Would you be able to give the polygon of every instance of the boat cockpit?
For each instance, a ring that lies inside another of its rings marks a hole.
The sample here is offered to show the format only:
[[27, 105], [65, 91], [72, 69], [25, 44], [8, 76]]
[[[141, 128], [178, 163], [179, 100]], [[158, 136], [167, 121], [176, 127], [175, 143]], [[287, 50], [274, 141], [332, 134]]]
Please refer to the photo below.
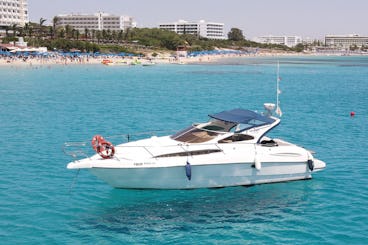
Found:
[[206, 123], [193, 124], [189, 127], [182, 130], [171, 136], [171, 139], [182, 142], [189, 143], [202, 143], [210, 141], [223, 134], [225, 138], [220, 138], [218, 143], [228, 143], [255, 139], [252, 135], [245, 134], [247, 130], [273, 123], [275, 121], [273, 118], [267, 117], [252, 111], [240, 109], [233, 109], [235, 110], [221, 112], [216, 114], [210, 115], [211, 119]]

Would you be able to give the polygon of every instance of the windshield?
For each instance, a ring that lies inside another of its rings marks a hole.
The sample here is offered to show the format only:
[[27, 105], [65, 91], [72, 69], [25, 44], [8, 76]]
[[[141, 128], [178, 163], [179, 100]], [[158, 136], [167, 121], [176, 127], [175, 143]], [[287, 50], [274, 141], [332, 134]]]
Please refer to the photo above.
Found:
[[190, 143], [200, 143], [209, 141], [213, 139], [219, 135], [224, 134], [228, 132], [236, 125], [235, 123], [227, 122], [212, 118], [206, 123], [196, 124], [189, 127], [171, 136], [172, 139], [183, 142]]
[[242, 132], [249, 129], [260, 126], [265, 125], [265, 123], [261, 121], [255, 119], [251, 119], [248, 123], [240, 123], [233, 128], [232, 129], [231, 131], [237, 133]]

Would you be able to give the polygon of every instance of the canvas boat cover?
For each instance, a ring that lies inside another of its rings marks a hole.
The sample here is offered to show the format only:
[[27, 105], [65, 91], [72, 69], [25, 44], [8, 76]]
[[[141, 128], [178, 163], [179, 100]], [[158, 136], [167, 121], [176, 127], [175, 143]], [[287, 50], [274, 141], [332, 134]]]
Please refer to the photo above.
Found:
[[210, 115], [208, 115], [212, 118], [217, 119], [223, 121], [240, 124], [249, 124], [252, 120], [256, 120], [257, 121], [262, 122], [265, 124], [270, 124], [274, 122], [275, 120], [269, 117], [263, 116], [263, 115], [250, 110], [240, 109], [232, 109], [234, 110], [225, 111]]

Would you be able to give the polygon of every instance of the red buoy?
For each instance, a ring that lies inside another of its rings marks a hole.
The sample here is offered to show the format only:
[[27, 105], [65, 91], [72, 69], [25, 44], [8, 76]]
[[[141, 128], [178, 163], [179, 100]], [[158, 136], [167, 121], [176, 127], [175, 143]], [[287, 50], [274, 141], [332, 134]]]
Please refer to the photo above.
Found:
[[353, 117], [355, 116], [355, 112], [353, 110], [351, 113], [350, 111], [350, 116]]
[[111, 158], [113, 157], [115, 153], [115, 149], [112, 143], [109, 142], [105, 140], [102, 136], [98, 135], [95, 135], [92, 140], [91, 143], [93, 148], [102, 158], [107, 159]]

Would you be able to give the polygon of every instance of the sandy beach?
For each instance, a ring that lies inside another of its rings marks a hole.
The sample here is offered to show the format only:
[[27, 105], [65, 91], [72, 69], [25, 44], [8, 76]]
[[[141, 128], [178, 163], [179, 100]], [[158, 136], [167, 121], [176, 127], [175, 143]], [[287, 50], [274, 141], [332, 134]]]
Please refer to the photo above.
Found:
[[254, 54], [232, 54], [210, 55], [206, 55], [182, 57], [176, 57], [169, 53], [164, 53], [156, 57], [125, 57], [110, 55], [101, 55], [96, 57], [91, 55], [87, 55], [65, 56], [57, 54], [53, 54], [48, 56], [34, 56], [36, 57], [29, 56], [25, 57], [19, 56], [0, 56], [0, 66], [26, 66], [71, 65], [105, 64], [114, 65], [119, 65], [158, 64], [189, 64], [208, 63], [217, 62], [222, 59], [245, 57], [264, 57], [287, 56], [307, 56], [316, 55], [320, 56], [322, 54], [288, 52], [266, 51], [261, 51]]

